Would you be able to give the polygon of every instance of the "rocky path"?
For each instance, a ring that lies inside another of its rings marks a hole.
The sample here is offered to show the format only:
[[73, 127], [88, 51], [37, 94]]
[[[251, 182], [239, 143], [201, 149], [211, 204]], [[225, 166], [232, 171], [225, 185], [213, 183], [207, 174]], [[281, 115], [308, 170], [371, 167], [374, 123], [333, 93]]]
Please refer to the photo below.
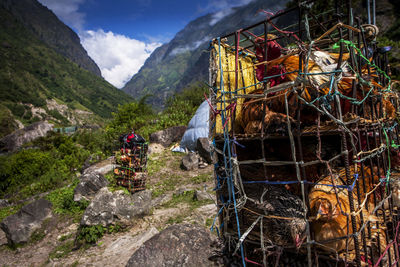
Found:
[[[208, 228], [216, 213], [216, 207], [213, 200], [203, 200], [209, 198], [210, 194], [205, 192], [204, 187], [210, 191], [213, 187], [211, 166], [201, 169], [190, 171], [183, 171], [179, 167], [183, 155], [176, 154], [169, 151], [158, 151], [150, 157], [148, 186], [155, 196], [152, 202], [153, 207], [150, 214], [139, 219], [135, 219], [130, 227], [121, 232], [107, 234], [94, 245], [86, 249], [80, 249], [70, 252], [79, 225], [70, 219], [54, 216], [49, 223], [39, 240], [13, 250], [4, 245], [0, 246], [0, 266], [125, 266], [134, 252], [147, 240], [170, 225], [185, 222]], [[203, 201], [198, 202], [205, 204], [194, 206], [185, 202], [171, 202], [173, 195], [183, 194], [190, 190], [198, 190]], [[108, 161], [98, 165], [100, 169], [106, 168]]]

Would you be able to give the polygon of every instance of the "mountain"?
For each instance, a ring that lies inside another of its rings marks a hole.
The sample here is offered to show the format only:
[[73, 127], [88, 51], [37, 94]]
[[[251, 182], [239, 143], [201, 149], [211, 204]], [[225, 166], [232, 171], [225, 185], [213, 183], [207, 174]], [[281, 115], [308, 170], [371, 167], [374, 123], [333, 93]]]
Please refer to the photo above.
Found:
[[[57, 36], [51, 33], [72, 31], [68, 27], [57, 20], [54, 14], [34, 0], [28, 0], [8, 1], [0, 0], [0, 108], [1, 112], [0, 121], [0, 137], [14, 129], [18, 123], [26, 125], [36, 121], [47, 119], [57, 125], [72, 125], [90, 123], [94, 120], [98, 123], [111, 116], [111, 112], [116, 110], [118, 105], [134, 100], [132, 98], [103, 79], [85, 68], [60, 52], [54, 46], [58, 44]], [[65, 47], [71, 48], [70, 52], [76, 49], [81, 51], [88, 58], [86, 52], [81, 46], [78, 38], [75, 34], [71, 34], [74, 38], [65, 39]], [[31, 7], [35, 5], [37, 9], [32, 8], [32, 15], [16, 16], [14, 11], [22, 2], [27, 4], [27, 13]], [[36, 31], [39, 20], [52, 22], [48, 25], [49, 31], [44, 26]], [[47, 36], [46, 41], [43, 40], [43, 36]], [[54, 38], [53, 44], [49, 41]], [[41, 8], [41, 12], [35, 12]], [[29, 19], [33, 19], [31, 25]], [[94, 71], [97, 67], [94, 63]]]
[[8, 11], [31, 32], [50, 47], [60, 54], [66, 57], [77, 64], [81, 67], [101, 77], [101, 73], [100, 70], [96, 64], [88, 55], [85, 49], [81, 46], [79, 37], [75, 32], [58, 19], [56, 15], [50, 10], [35, 0], [0, 0], [0, 5]]
[[192, 21], [169, 42], [156, 49], [151, 55], [137, 74], [121, 89], [136, 98], [139, 98], [148, 94], [152, 95], [149, 99], [153, 106], [161, 108], [167, 97], [172, 95], [195, 81], [207, 81], [208, 73], [208, 50], [209, 41], [215, 38], [255, 23], [266, 17], [256, 11], [262, 9], [276, 11], [283, 9], [286, 1], [262, 0], [255, 0], [244, 6], [223, 10], [216, 13], [208, 14]]
[[76, 33], [57, 18], [55, 14], [46, 7], [35, 0], [0, 0], [0, 4], [7, 10], [29, 30], [36, 36], [38, 37], [45, 43], [59, 53], [63, 55], [83, 68], [101, 77], [101, 73], [100, 70], [96, 64], [88, 55], [86, 51], [80, 44], [80, 40]]

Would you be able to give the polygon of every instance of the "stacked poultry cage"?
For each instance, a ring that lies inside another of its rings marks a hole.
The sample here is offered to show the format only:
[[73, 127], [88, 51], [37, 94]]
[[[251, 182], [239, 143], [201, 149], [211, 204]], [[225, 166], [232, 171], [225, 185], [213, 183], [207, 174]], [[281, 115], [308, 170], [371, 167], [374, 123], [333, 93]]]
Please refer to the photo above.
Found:
[[115, 154], [115, 158], [116, 162], [114, 170], [114, 174], [117, 184], [127, 188], [131, 193], [145, 189], [147, 174], [147, 157], [148, 143], [140, 143], [132, 142], [129, 144], [129, 148], [124, 146]]
[[[223, 240], [226, 254], [230, 260], [245, 266], [364, 266], [399, 266], [398, 228], [399, 176], [396, 172], [399, 162], [399, 129], [397, 119], [398, 95], [392, 88], [387, 61], [387, 47], [379, 48], [376, 38], [378, 31], [376, 25], [362, 24], [360, 17], [354, 17], [350, 1], [343, 5], [336, 0], [334, 7], [324, 6], [324, 14], [314, 14], [318, 8], [309, 1], [275, 15], [268, 12], [264, 21], [213, 40], [211, 44], [210, 67], [210, 115], [212, 139], [218, 160], [215, 165], [215, 178], [219, 223], [214, 224]], [[286, 25], [295, 19], [295, 25]]]

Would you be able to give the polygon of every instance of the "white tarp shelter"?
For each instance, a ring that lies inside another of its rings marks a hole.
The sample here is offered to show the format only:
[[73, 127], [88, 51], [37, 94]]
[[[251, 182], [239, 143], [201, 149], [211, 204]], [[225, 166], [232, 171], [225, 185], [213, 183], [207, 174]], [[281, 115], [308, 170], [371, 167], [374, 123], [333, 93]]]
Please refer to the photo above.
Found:
[[208, 138], [209, 134], [209, 105], [207, 101], [203, 101], [190, 121], [180, 143], [180, 146], [174, 149], [173, 151], [180, 152], [184, 152], [188, 150], [193, 152], [196, 148], [196, 143], [198, 138], [203, 137]]

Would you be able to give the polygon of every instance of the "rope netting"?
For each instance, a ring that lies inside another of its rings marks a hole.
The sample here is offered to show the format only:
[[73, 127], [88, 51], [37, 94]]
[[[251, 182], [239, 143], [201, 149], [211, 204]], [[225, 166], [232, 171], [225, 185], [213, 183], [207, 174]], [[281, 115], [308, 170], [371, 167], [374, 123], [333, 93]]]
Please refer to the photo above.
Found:
[[[375, 25], [362, 25], [357, 17], [354, 23], [351, 6], [337, 6], [331, 10], [337, 14], [348, 13], [347, 19], [323, 20], [326, 14], [314, 15], [311, 8], [303, 3], [296, 8], [274, 14], [268, 11], [266, 20], [211, 42], [210, 71], [210, 116], [214, 150], [218, 159], [215, 164], [215, 187], [219, 209], [212, 226], [223, 239], [226, 253], [240, 265], [281, 266], [293, 266], [291, 260], [300, 266], [333, 266], [339, 262], [346, 265], [398, 266], [399, 250], [397, 239], [399, 223], [398, 214], [400, 179], [399, 129], [397, 113], [399, 101], [398, 94], [391, 90], [392, 82], [388, 74], [387, 57], [379, 53], [375, 36], [367, 36], [367, 28]], [[295, 12], [299, 20], [297, 24], [280, 26], [284, 16], [292, 18]]]
[[115, 152], [114, 173], [114, 178], [116, 179], [116, 183], [119, 185], [127, 188], [127, 190], [133, 193], [137, 191], [146, 190], [147, 170], [147, 159], [148, 143], [141, 143], [131, 142], [128, 146], [122, 143], [120, 150]]

